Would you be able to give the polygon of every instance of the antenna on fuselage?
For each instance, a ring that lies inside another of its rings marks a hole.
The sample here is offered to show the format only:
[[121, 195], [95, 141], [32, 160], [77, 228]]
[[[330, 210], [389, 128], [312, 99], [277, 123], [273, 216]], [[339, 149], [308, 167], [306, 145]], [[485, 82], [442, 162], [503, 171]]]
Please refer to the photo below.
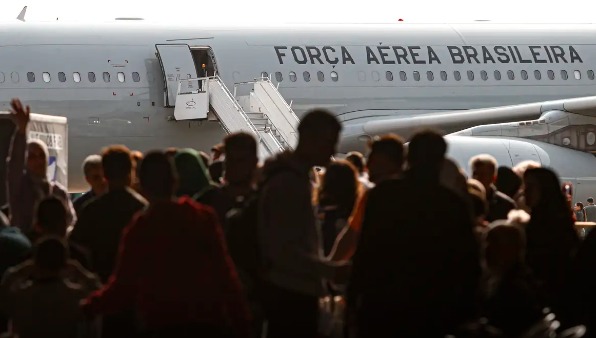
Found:
[[20, 13], [17, 17], [17, 20], [19, 20], [23, 22], [25, 22], [25, 18], [27, 7], [28, 6], [24, 6]]

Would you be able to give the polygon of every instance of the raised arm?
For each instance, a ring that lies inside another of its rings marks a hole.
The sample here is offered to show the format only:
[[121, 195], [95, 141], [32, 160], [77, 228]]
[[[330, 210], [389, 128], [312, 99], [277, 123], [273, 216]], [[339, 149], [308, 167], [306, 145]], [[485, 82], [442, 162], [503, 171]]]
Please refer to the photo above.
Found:
[[26, 131], [30, 116], [30, 106], [24, 107], [18, 99], [13, 99], [11, 102], [12, 111], [11, 112], [11, 118], [16, 126], [16, 130], [13, 136], [9, 152], [9, 156], [7, 162], [7, 175], [8, 197], [12, 215], [17, 213], [16, 209], [22, 204], [18, 198], [18, 193], [21, 189], [22, 177], [24, 173], [25, 165], [26, 143]]

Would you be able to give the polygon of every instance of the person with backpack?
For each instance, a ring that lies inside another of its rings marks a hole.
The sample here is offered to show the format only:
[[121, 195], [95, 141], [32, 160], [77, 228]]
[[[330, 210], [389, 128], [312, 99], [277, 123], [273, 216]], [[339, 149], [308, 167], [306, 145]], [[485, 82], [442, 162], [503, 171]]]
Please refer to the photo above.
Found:
[[34, 210], [42, 199], [49, 196], [55, 196], [62, 200], [67, 208], [67, 221], [68, 227], [76, 222], [76, 214], [72, 203], [65, 188], [58, 183], [48, 179], [47, 172], [49, 157], [48, 147], [43, 141], [34, 139], [27, 141], [27, 129], [30, 119], [30, 106], [24, 107], [19, 99], [12, 99], [11, 104], [11, 117], [17, 127], [13, 136], [7, 163], [7, 176], [8, 196], [11, 215], [11, 224], [19, 228], [25, 235], [30, 235], [32, 231]]
[[258, 238], [261, 262], [262, 292], [268, 338], [285, 337], [315, 338], [318, 331], [319, 297], [325, 295], [324, 279], [335, 280], [349, 272], [349, 264], [342, 262], [331, 262], [321, 258], [322, 250], [316, 224], [315, 211], [312, 201], [313, 188], [311, 182], [312, 166], [326, 166], [335, 152], [341, 125], [335, 116], [324, 110], [314, 110], [307, 113], [302, 119], [298, 127], [299, 141], [295, 151], [285, 152], [266, 162], [263, 171], [264, 182], [260, 187], [257, 212], [258, 224]]

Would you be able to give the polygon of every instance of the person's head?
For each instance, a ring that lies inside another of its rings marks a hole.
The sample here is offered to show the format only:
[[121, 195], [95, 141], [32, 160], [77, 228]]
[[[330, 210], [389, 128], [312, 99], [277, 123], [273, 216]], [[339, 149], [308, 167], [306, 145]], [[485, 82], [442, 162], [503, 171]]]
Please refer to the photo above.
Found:
[[113, 145], [104, 149], [101, 154], [102, 158], [102, 164], [105, 178], [107, 181], [110, 189], [125, 187], [131, 185], [132, 175], [132, 160], [130, 151], [125, 145]]
[[[211, 160], [212, 162], [217, 161], [225, 154], [225, 148], [223, 143], [221, 143], [214, 145], [211, 149], [212, 156]], [[209, 163], [206, 164], [209, 165]]]
[[440, 174], [439, 180], [442, 186], [448, 188], [459, 195], [465, 197], [468, 191], [467, 186], [467, 180], [461, 169], [459, 167], [452, 159], [445, 158], [441, 169]]
[[342, 127], [336, 116], [324, 109], [316, 109], [310, 111], [302, 118], [298, 127], [299, 139], [296, 151], [310, 166], [326, 166], [329, 162], [332, 155], [336, 153], [336, 148]]
[[170, 199], [174, 196], [174, 192], [177, 184], [177, 179], [176, 170], [170, 157], [161, 151], [151, 151], [144, 157], [140, 164], [139, 171], [139, 179], [141, 189], [150, 202], [157, 200]]
[[370, 152], [368, 158], [368, 169], [370, 181], [376, 183], [384, 179], [401, 174], [403, 168], [404, 156], [404, 149], [403, 140], [398, 136], [394, 134], [388, 134], [374, 139], [370, 146]]
[[184, 149], [180, 149], [174, 157], [175, 167], [179, 181], [176, 196], [192, 196], [204, 189], [211, 184], [211, 180], [208, 171], [199, 154], [196, 150], [189, 148]]
[[472, 211], [476, 227], [477, 226], [484, 226], [487, 213], [488, 213], [488, 204], [486, 198], [487, 197], [477, 190], [470, 189], [467, 191], [469, 199], [471, 202]]
[[580, 211], [584, 209], [584, 204], [581, 202], [577, 202], [575, 206], [576, 206], [576, 210]]
[[486, 190], [482, 184], [478, 180], [471, 178], [467, 180], [468, 193], [469, 192], [474, 191], [482, 195], [486, 200]]
[[224, 161], [224, 178], [227, 183], [233, 185], [243, 185], [250, 184], [253, 180], [258, 161], [257, 150], [257, 144], [255, 138], [250, 134], [242, 132], [227, 135], [224, 139], [224, 146], [226, 150], [226, 155]]
[[35, 266], [38, 271], [40, 276], [47, 277], [54, 277], [58, 275], [61, 270], [65, 267], [69, 258], [69, 251], [68, 246], [63, 238], [56, 236], [47, 236], [41, 238], [34, 247], [33, 252], [33, 257]]
[[445, 154], [447, 150], [447, 145], [440, 133], [432, 130], [426, 130], [415, 133], [407, 147], [407, 160], [410, 171], [421, 173], [425, 173], [431, 176], [436, 176], [437, 179], [444, 162]]
[[359, 190], [359, 182], [357, 176], [357, 171], [352, 164], [344, 160], [331, 161], [326, 168], [319, 191], [319, 204], [324, 205], [337, 205], [340, 211], [345, 212], [349, 215], [353, 209]]
[[524, 184], [525, 182], [524, 192], [526, 204], [534, 211], [534, 209], [540, 207], [544, 210], [555, 209], [561, 208], [568, 209], [567, 200], [561, 189], [561, 185], [555, 173], [549, 169], [543, 168], [533, 168], [525, 171], [524, 176]]
[[27, 150], [27, 164], [26, 168], [28, 173], [40, 179], [45, 179], [47, 176], [47, 172], [49, 157], [49, 152], [47, 146], [42, 140], [33, 139], [28, 141]]
[[491, 188], [497, 177], [497, 171], [498, 165], [496, 160], [493, 156], [486, 154], [481, 154], [471, 158], [469, 164], [472, 175], [472, 177], [482, 183], [487, 191]]
[[588, 204], [594, 204], [594, 199], [593, 197], [589, 197], [587, 200]]
[[41, 201], [37, 206], [35, 228], [40, 235], [53, 235], [61, 237], [67, 236], [66, 235], [68, 225], [66, 208], [63, 201], [56, 197], [51, 196]]
[[102, 158], [100, 155], [93, 154], [95, 155], [90, 155], [84, 160], [82, 168], [87, 182], [95, 194], [100, 194], [104, 192], [107, 187], [107, 183], [104, 177], [103, 171]]
[[364, 157], [362, 153], [355, 151], [351, 152], [350, 152], [346, 155], [345, 160], [351, 163], [356, 169], [359, 175], [364, 173], [366, 169], [366, 162]]
[[522, 180], [512, 169], [507, 167], [502, 166], [497, 169], [497, 178], [495, 183], [497, 190], [503, 193], [512, 198], [518, 193], [522, 185]]
[[531, 160], [527, 160], [521, 162], [514, 166], [512, 170], [521, 178], [523, 178], [526, 170], [535, 168], [539, 168], [542, 166], [539, 162]]
[[522, 228], [518, 226], [509, 224], [507, 220], [493, 222], [490, 226], [490, 229], [487, 231], [484, 242], [484, 256], [486, 265], [489, 270], [494, 273], [504, 273], [524, 263], [526, 241], [524, 232]]

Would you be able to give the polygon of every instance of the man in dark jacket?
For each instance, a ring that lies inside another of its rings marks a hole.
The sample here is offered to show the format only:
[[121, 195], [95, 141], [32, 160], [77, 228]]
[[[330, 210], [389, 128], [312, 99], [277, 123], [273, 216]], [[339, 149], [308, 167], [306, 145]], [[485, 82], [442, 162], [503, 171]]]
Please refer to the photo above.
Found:
[[[70, 239], [88, 249], [91, 255], [92, 265], [103, 283], [106, 283], [114, 268], [122, 231], [131, 221], [135, 214], [146, 207], [147, 201], [131, 188], [132, 166], [131, 155], [129, 149], [123, 146], [110, 146], [102, 152], [102, 163], [105, 177], [108, 183], [108, 191], [104, 194], [88, 203], [83, 209], [79, 219], [70, 235]], [[132, 335], [132, 314], [129, 316], [125, 315], [104, 318], [103, 336], [108, 337], [127, 337]]]
[[497, 190], [495, 184], [497, 177], [498, 164], [496, 160], [493, 156], [486, 154], [482, 154], [474, 157], [470, 160], [470, 168], [472, 173], [472, 177], [482, 183], [486, 190], [486, 196], [489, 207], [488, 213], [485, 219], [489, 222], [501, 219], [507, 219], [509, 211], [516, 208], [515, 202], [508, 196]]
[[[447, 145], [440, 135], [432, 132], [422, 132], [415, 135], [409, 144], [408, 153], [409, 168], [402, 179], [392, 179], [381, 182], [370, 191], [358, 247], [353, 259], [353, 270], [348, 292], [348, 310], [358, 332], [358, 337], [442, 337], [452, 332], [474, 313], [474, 297], [480, 272], [478, 249], [467, 204], [460, 196], [440, 184], [439, 176]], [[437, 199], [443, 202], [430, 204], [427, 201]]]

